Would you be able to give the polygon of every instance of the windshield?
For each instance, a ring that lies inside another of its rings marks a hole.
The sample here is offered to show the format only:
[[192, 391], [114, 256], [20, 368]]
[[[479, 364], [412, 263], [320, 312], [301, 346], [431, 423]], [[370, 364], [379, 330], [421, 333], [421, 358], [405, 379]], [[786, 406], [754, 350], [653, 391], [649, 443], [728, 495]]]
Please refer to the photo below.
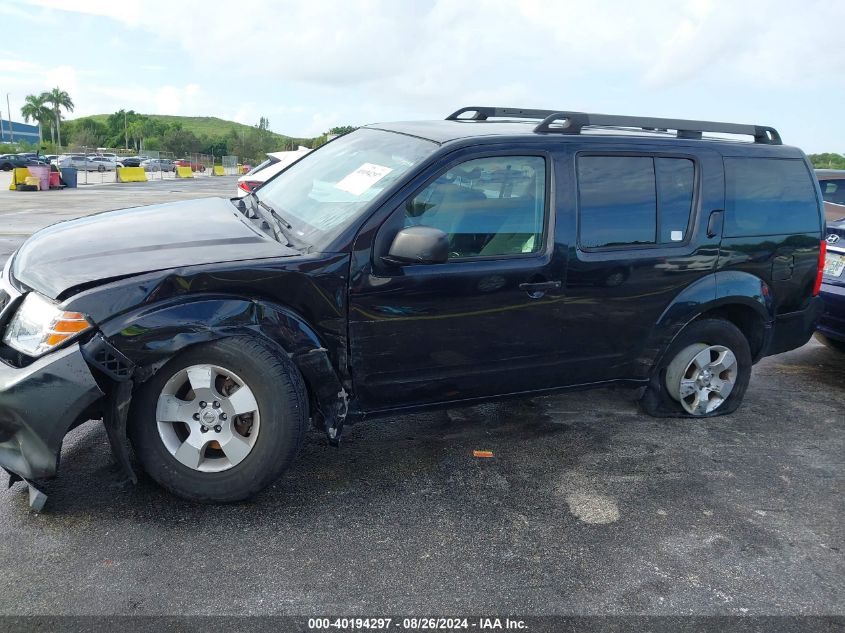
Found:
[[257, 192], [260, 199], [268, 204], [290, 224], [295, 238], [318, 247], [336, 236], [365, 211], [371, 201], [400, 178], [413, 166], [431, 154], [438, 146], [433, 142], [400, 134], [364, 128], [346, 135], [309, 154], [268, 182]]

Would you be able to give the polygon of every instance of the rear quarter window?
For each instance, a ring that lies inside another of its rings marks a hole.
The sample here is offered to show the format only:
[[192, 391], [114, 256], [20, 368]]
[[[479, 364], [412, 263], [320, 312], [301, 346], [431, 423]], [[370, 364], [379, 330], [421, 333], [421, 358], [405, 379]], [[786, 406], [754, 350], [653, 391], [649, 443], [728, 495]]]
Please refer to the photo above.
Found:
[[737, 158], [724, 158], [726, 187], [725, 216], [725, 236], [732, 237], [819, 232], [821, 227], [821, 217], [814, 182], [803, 161], [797, 159]]

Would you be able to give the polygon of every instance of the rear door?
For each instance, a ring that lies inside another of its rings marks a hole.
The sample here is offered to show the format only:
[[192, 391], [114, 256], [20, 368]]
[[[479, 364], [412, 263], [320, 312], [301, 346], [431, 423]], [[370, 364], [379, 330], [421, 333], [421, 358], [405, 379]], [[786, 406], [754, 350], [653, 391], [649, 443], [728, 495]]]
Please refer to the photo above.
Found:
[[[569, 201], [571, 232], [578, 237], [570, 248], [566, 286], [566, 347], [573, 383], [642, 377], [642, 354], [649, 336], [662, 313], [684, 288], [715, 271], [719, 249], [719, 222], [725, 196], [721, 158], [716, 152], [659, 147], [637, 145], [635, 152], [620, 146], [599, 152], [585, 146], [577, 153], [571, 173], [574, 179]], [[712, 214], [715, 235], [709, 237], [706, 230]]]

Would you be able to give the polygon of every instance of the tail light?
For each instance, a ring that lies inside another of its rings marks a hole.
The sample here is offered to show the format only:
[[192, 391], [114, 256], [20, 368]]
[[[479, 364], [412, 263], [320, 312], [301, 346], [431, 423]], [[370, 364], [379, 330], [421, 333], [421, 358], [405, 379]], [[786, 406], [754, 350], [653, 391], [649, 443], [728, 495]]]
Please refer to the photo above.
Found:
[[242, 181], [238, 183], [238, 187], [248, 193], [252, 193], [255, 189], [263, 183], [259, 181]]
[[820, 244], [820, 250], [818, 263], [817, 274], [813, 289], [813, 296], [818, 296], [819, 294], [823, 278], [826, 254], [826, 241], [822, 240]]

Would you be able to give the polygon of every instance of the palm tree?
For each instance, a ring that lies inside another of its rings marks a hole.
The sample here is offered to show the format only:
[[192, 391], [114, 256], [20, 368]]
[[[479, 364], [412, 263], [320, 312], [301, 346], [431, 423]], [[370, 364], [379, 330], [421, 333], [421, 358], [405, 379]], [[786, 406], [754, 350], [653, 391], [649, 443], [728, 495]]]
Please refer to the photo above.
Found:
[[40, 98], [52, 105], [52, 110], [55, 117], [55, 124], [58, 136], [58, 145], [61, 146], [60, 122], [61, 118], [61, 109], [63, 108], [71, 113], [74, 108], [73, 102], [67, 92], [62, 90], [58, 86], [51, 91], [42, 93]]
[[39, 142], [40, 146], [42, 142], [42, 126], [44, 122], [49, 120], [52, 115], [50, 108], [46, 105], [46, 101], [42, 95], [38, 96], [34, 95], [28, 95], [25, 99], [25, 104], [20, 110], [25, 122], [32, 120], [36, 122], [38, 126]]

